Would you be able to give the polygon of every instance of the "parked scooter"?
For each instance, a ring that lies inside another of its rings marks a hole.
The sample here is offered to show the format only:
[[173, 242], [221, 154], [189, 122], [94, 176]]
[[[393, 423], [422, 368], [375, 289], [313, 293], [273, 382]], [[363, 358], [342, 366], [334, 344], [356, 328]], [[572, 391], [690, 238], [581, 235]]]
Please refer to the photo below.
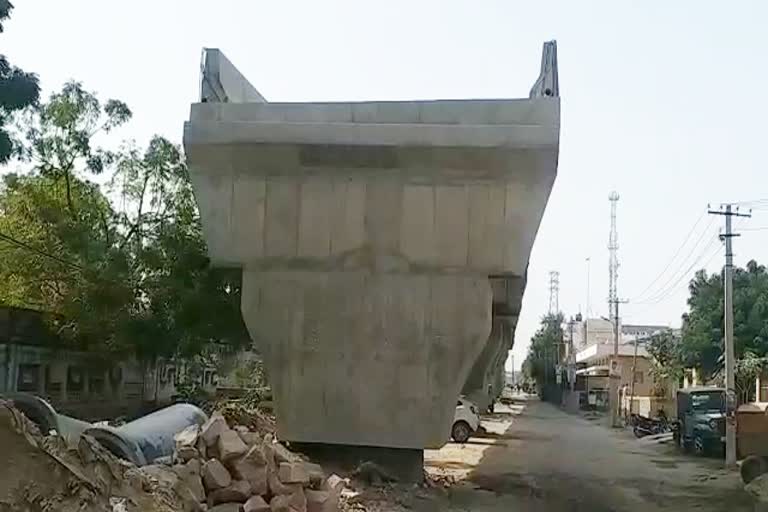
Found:
[[671, 431], [667, 416], [663, 411], [659, 411], [659, 416], [656, 418], [651, 418], [636, 414], [631, 414], [630, 422], [633, 427], [633, 432], [637, 438], [641, 438], [650, 435], [655, 435]]

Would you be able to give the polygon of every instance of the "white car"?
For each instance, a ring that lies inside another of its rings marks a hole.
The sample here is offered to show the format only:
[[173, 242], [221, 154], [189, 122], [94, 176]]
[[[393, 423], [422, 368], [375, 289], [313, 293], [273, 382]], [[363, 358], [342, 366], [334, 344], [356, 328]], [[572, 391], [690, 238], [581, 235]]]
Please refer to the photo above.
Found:
[[456, 406], [454, 420], [451, 432], [451, 438], [458, 443], [465, 443], [473, 433], [477, 431], [480, 425], [480, 420], [477, 408], [474, 404], [463, 397], [459, 397]]

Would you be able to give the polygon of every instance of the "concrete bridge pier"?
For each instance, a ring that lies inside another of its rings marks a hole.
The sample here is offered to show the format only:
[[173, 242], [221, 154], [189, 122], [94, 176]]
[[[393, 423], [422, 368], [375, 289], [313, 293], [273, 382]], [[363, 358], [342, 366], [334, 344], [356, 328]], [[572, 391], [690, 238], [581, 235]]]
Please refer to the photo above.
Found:
[[[377, 452], [406, 475], [421, 475], [422, 449], [440, 447], [449, 439], [456, 399], [476, 366], [484, 384], [504, 359], [519, 308], [530, 251], [556, 174], [559, 134], [559, 104], [554, 43], [546, 43], [541, 75], [527, 99], [335, 103], [269, 103], [218, 50], [205, 50], [201, 102], [193, 105], [184, 135], [185, 150], [212, 264], [243, 269], [241, 309], [251, 336], [263, 352], [274, 394], [279, 439], [308, 445], [337, 447], [337, 453], [355, 452], [363, 459]], [[501, 288], [488, 276], [501, 276]]]

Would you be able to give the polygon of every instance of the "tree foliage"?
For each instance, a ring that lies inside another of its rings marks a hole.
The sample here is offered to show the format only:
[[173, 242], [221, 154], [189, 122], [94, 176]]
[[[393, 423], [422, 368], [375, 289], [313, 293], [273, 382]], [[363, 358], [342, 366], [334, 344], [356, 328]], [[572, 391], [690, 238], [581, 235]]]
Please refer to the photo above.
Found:
[[[14, 113], [37, 103], [39, 96], [39, 85], [37, 75], [26, 72], [10, 64], [5, 55], [0, 54], [0, 164], [7, 162], [14, 152], [14, 144], [10, 135], [5, 128]], [[3, 33], [3, 22], [9, 18], [13, 5], [7, 0], [0, 0], [0, 33]]]
[[555, 368], [558, 361], [558, 355], [563, 339], [563, 315], [559, 313], [546, 315], [542, 318], [540, 327], [533, 335], [528, 351], [528, 355], [523, 365], [526, 378], [534, 380], [541, 390], [546, 383], [552, 384], [556, 381]]
[[[106, 133], [129, 120], [131, 111], [122, 102], [111, 100], [104, 104], [74, 81], [25, 116], [24, 152], [30, 171], [6, 176], [0, 195], [0, 302], [52, 312], [56, 330], [69, 345], [106, 357], [138, 356], [142, 360], [204, 353], [212, 346], [236, 347], [248, 340], [239, 312], [239, 273], [210, 267], [187, 169], [179, 147], [156, 135], [145, 149], [130, 143], [113, 152], [95, 145], [95, 135]], [[100, 174], [103, 185], [92, 182]]]
[[[710, 378], [722, 369], [724, 332], [723, 319], [723, 281], [720, 273], [708, 275], [704, 270], [697, 272], [689, 287], [690, 293], [688, 301], [689, 311], [683, 315], [681, 350], [681, 360], [685, 366], [699, 369], [704, 379]], [[764, 266], [750, 260], [744, 268], [735, 268], [733, 276], [734, 340], [736, 360], [746, 358], [748, 353], [758, 358], [764, 358], [768, 350], [768, 274]]]
[[662, 331], [652, 336], [646, 345], [646, 349], [651, 356], [651, 372], [654, 379], [655, 387], [656, 396], [666, 396], [670, 384], [678, 381], [683, 376], [684, 368], [682, 357], [680, 338], [674, 332], [668, 331]]

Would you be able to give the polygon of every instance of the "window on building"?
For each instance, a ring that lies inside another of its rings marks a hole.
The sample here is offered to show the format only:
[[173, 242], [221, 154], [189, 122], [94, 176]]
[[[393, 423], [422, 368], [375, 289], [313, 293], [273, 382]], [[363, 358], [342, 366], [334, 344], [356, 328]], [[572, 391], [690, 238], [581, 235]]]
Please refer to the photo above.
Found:
[[760, 375], [760, 380], [759, 401], [762, 402], [768, 402], [768, 372], [762, 371]]
[[69, 366], [67, 373], [67, 392], [71, 391], [78, 392], [84, 390], [84, 372], [82, 368], [74, 366]]
[[17, 386], [17, 390], [21, 392], [37, 392], [39, 388], [38, 387], [40, 383], [40, 364], [20, 364], [18, 367]]
[[634, 380], [636, 384], [643, 384], [644, 382], [644, 373], [641, 371], [635, 371], [634, 376]]

